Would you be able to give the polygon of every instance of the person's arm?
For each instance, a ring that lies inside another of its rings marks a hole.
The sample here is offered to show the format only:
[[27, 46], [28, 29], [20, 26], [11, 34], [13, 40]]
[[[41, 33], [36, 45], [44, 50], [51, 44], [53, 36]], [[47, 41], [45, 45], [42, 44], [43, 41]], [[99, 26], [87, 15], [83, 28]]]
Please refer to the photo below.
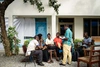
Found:
[[66, 29], [65, 36], [64, 40], [67, 41], [69, 37], [69, 31], [67, 30]]
[[88, 41], [88, 46], [91, 46], [92, 39], [90, 37]]

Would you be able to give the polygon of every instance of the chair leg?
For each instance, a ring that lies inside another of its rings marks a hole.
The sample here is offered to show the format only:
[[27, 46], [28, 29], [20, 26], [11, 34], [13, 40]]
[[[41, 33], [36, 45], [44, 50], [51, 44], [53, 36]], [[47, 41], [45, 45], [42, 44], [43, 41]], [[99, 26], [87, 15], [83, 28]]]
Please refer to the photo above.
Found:
[[100, 67], [100, 63], [99, 61], [98, 66]]
[[77, 63], [78, 61], [77, 67], [80, 67], [79, 63], [80, 65], [80, 61], [78, 59]]
[[92, 64], [87, 64], [90, 66], [88, 67], [92, 67]]

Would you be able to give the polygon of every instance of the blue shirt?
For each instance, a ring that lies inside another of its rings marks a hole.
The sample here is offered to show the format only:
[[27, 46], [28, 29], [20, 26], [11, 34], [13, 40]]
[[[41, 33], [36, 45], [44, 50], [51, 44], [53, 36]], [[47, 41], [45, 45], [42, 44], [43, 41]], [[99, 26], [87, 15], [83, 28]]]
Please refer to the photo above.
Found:
[[65, 32], [65, 36], [64, 34], [65, 38], [68, 38], [68, 40], [66, 40], [65, 39], [64, 44], [71, 46], [72, 35], [72, 31], [68, 28]]

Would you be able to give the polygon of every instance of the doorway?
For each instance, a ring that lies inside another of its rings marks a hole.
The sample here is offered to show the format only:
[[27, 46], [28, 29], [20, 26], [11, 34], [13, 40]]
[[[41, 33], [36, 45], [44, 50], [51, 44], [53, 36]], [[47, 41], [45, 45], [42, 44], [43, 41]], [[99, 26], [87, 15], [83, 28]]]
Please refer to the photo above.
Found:
[[74, 18], [59, 18], [58, 21], [59, 21], [58, 25], [58, 29], [62, 37], [63, 35], [64, 37], [65, 32], [64, 25], [67, 24], [69, 25], [69, 27], [71, 30], [73, 34], [73, 38], [74, 36]]
[[46, 39], [47, 37], [47, 23], [46, 18], [35, 18], [35, 26], [36, 36], [38, 34], [42, 34], [43, 39]]

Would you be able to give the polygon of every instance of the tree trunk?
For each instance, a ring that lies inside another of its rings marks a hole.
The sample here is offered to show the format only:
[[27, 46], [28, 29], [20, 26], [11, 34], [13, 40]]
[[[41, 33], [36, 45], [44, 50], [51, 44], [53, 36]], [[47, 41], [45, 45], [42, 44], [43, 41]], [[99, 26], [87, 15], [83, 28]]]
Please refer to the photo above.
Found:
[[6, 27], [5, 26], [5, 22], [4, 13], [5, 11], [2, 12], [0, 9], [1, 14], [0, 12], [0, 23], [1, 27], [0, 25], [1, 29], [1, 33], [3, 44], [5, 51], [5, 55], [7, 56], [11, 56], [10, 43], [7, 37]]

